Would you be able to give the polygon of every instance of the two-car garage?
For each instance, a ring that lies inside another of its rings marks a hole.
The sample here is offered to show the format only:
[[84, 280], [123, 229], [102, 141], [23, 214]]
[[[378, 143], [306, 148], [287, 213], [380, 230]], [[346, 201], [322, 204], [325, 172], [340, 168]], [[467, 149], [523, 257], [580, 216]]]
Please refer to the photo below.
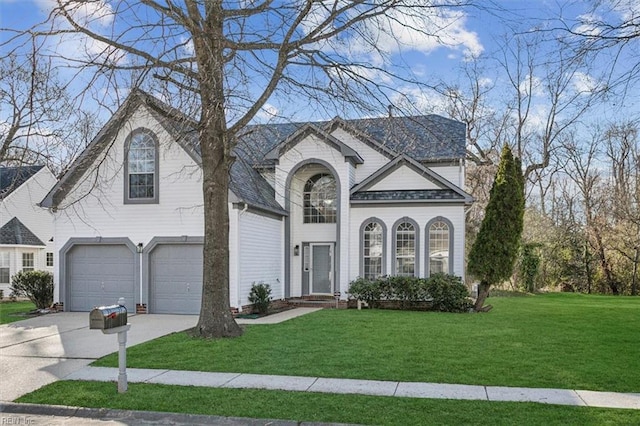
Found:
[[125, 298], [130, 311], [134, 310], [135, 304], [147, 304], [149, 313], [182, 314], [199, 314], [202, 286], [202, 238], [194, 237], [167, 237], [165, 238], [154, 238], [142, 251], [127, 238], [85, 238], [70, 240], [60, 252], [62, 264], [60, 270], [61, 298], [65, 304], [65, 310], [74, 311], [88, 311], [96, 306], [113, 304], [121, 297]]

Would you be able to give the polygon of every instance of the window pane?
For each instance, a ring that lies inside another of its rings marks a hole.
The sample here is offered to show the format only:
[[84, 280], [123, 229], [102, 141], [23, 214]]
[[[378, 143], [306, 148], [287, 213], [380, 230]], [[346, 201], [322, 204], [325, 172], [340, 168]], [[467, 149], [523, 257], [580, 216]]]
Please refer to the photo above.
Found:
[[444, 221], [436, 221], [429, 227], [429, 258], [430, 274], [441, 273], [449, 273], [449, 256], [450, 234], [449, 227]]
[[47, 252], [46, 255], [46, 266], [48, 267], [52, 267], [54, 266], [54, 262], [53, 253], [49, 252]]
[[22, 270], [25, 271], [30, 271], [34, 270], [34, 254], [32, 253], [23, 253], [22, 256]]
[[306, 182], [303, 193], [304, 211], [304, 223], [336, 223], [337, 211], [336, 182], [332, 175], [325, 174], [318, 174], [313, 176]]
[[128, 165], [129, 181], [129, 198], [134, 199], [154, 198], [155, 191], [154, 188], [155, 184], [156, 148], [154, 139], [149, 134], [143, 133], [136, 133], [132, 138], [129, 147], [128, 157], [127, 161]]
[[396, 275], [405, 276], [411, 276], [415, 275], [415, 252], [416, 248], [415, 243], [415, 227], [410, 222], [403, 222], [398, 225], [396, 229]]
[[373, 222], [366, 225], [362, 236], [363, 240], [363, 274], [365, 279], [374, 279], [379, 277], [382, 275], [383, 253], [383, 231], [382, 227], [379, 223]]

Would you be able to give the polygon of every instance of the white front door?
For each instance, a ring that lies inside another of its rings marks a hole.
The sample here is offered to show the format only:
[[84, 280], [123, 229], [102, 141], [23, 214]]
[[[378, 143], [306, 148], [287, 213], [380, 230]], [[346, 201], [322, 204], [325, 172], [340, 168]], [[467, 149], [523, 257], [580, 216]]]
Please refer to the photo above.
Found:
[[310, 249], [311, 253], [310, 260], [310, 269], [309, 273], [310, 285], [310, 294], [333, 294], [334, 268], [333, 254], [334, 250], [334, 243], [310, 243]]

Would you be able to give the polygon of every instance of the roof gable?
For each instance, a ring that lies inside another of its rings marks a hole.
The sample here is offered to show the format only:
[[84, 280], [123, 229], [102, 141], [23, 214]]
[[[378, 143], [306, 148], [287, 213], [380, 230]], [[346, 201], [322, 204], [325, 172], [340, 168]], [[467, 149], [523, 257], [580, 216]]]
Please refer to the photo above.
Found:
[[[408, 193], [411, 200], [420, 200], [420, 195], [429, 197], [427, 199], [437, 200], [442, 199], [459, 199], [469, 203], [474, 200], [469, 194], [446, 179], [416, 161], [405, 155], [400, 155], [371, 175], [359, 184], [350, 189], [352, 200], [362, 200], [387, 199], [391, 201], [401, 200]], [[435, 186], [411, 189], [403, 188], [398, 188], [394, 190], [376, 190], [375, 185], [390, 177], [404, 166], [413, 172], [418, 174]], [[455, 195], [453, 198], [440, 196], [445, 193], [451, 195]], [[373, 197], [367, 196], [375, 193], [379, 195]], [[390, 193], [397, 194], [390, 197]]]
[[[201, 166], [202, 162], [200, 151], [197, 122], [182, 113], [141, 90], [134, 90], [82, 153], [74, 162], [69, 170], [51, 190], [41, 203], [42, 207], [57, 207], [86, 171], [90, 169], [100, 154], [113, 140], [126, 120], [130, 118], [138, 108], [145, 107], [171, 137], [186, 151], [196, 164]], [[273, 190], [257, 171], [252, 168], [252, 164], [247, 162], [244, 153], [237, 149], [235, 153], [238, 160], [231, 166], [229, 188], [236, 201], [243, 202], [277, 213], [286, 214], [276, 201]]]
[[5, 245], [19, 245], [42, 246], [46, 245], [16, 217], [15, 217], [0, 228], [0, 244]]
[[330, 146], [339, 151], [348, 160], [355, 164], [362, 164], [363, 160], [356, 151], [344, 143], [328, 133], [309, 123], [304, 125], [268, 152], [265, 156], [266, 160], [277, 160], [287, 152], [311, 135], [316, 137]]
[[42, 169], [45, 166], [39, 165], [37, 166], [28, 166], [6, 167], [0, 167], [0, 201], [12, 193]]

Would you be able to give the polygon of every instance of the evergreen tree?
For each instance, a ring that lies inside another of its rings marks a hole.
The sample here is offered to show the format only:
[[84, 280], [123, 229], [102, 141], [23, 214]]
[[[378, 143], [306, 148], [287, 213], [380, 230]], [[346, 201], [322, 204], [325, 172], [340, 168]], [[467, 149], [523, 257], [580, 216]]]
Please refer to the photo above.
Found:
[[478, 296], [475, 306], [475, 311], [486, 310], [483, 306], [491, 286], [507, 279], [511, 276], [518, 251], [523, 227], [524, 207], [524, 179], [519, 158], [514, 159], [511, 149], [506, 145], [502, 151], [501, 158], [496, 177], [490, 192], [490, 197], [479, 232], [470, 252], [468, 266], [469, 272], [479, 280]]

